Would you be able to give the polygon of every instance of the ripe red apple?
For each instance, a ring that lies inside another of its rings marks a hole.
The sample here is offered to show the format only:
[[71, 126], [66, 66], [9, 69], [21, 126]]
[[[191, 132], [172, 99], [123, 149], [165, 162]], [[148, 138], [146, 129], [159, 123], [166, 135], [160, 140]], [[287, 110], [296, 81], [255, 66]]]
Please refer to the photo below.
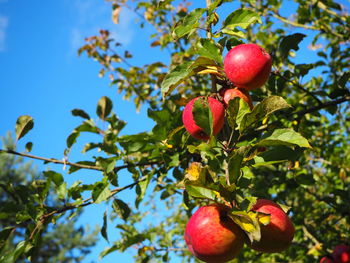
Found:
[[350, 246], [344, 244], [340, 244], [334, 247], [332, 255], [334, 259], [335, 263], [349, 263], [350, 261]]
[[[185, 107], [182, 116], [183, 123], [187, 131], [194, 137], [201, 140], [209, 140], [209, 135], [205, 133], [205, 131], [195, 123], [192, 112], [194, 103], [197, 99], [201, 99], [205, 97], [198, 97], [191, 100]], [[214, 98], [208, 97], [208, 104], [213, 116], [213, 135], [217, 135], [223, 127], [224, 123], [225, 110], [223, 104]]]
[[212, 205], [204, 206], [198, 209], [192, 216], [186, 226], [184, 238], [192, 254], [202, 261], [215, 263], [226, 262], [235, 258], [243, 247], [245, 236], [244, 232], [227, 215], [229, 208], [223, 205], [215, 204]]
[[225, 58], [224, 63], [224, 70], [226, 75], [234, 85], [240, 88], [248, 90], [259, 88], [268, 80], [269, 75], [271, 71], [272, 64], [272, 60], [269, 54], [262, 48], [258, 45], [254, 44], [242, 44], [236, 46], [229, 51]]
[[334, 263], [334, 262], [330, 257], [326, 256], [325, 256], [321, 258], [320, 263]]
[[249, 106], [251, 110], [253, 107], [252, 99], [251, 98], [248, 92], [248, 91], [242, 89], [236, 88], [232, 88], [234, 89], [227, 89], [224, 93], [223, 98], [226, 106], [228, 105], [229, 101], [235, 98], [236, 97], [243, 99]]
[[261, 225], [261, 238], [259, 242], [254, 241], [251, 245], [248, 241], [248, 245], [255, 250], [262, 252], [271, 253], [280, 252], [284, 250], [289, 246], [293, 239], [295, 230], [293, 224], [287, 215], [280, 206], [272, 201], [264, 199], [258, 199], [256, 203], [252, 208], [252, 210], [268, 214], [270, 214], [270, 222], [267, 226]]

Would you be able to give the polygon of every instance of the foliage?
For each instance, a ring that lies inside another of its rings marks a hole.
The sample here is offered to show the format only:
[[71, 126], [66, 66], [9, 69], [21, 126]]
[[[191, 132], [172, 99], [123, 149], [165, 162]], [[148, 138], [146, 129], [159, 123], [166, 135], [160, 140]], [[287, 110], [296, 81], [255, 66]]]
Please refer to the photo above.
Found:
[[[30, 230], [35, 229], [35, 224], [29, 214], [33, 212], [38, 204], [35, 199], [38, 189], [43, 188], [45, 182], [31, 162], [24, 162], [23, 157], [17, 157], [13, 155], [0, 155], [0, 156], [0, 168], [1, 172], [0, 177], [1, 184], [0, 189], [0, 212], [1, 216], [0, 221], [1, 230], [0, 257], [0, 262], [24, 262], [25, 258], [18, 251], [19, 245], [18, 240], [24, 239]], [[69, 220], [69, 214], [55, 221], [53, 225], [41, 225], [36, 237], [36, 242], [30, 257], [31, 262], [81, 262], [90, 251], [90, 248], [95, 245], [96, 239], [96, 231], [92, 232], [86, 227], [76, 227], [77, 216], [73, 220]], [[50, 195], [42, 205], [49, 207], [57, 207], [62, 205], [62, 202], [57, 198], [57, 194], [50, 189], [46, 188]], [[10, 133], [3, 140], [3, 145], [9, 149], [15, 149], [15, 145]], [[16, 256], [17, 260], [13, 257]]]
[[[74, 109], [71, 114], [83, 118], [82, 122], [67, 139], [65, 152], [68, 153], [82, 132], [99, 134], [100, 142], [86, 142], [83, 152], [93, 151], [95, 158], [74, 163], [50, 158], [41, 160], [70, 166], [69, 174], [81, 169], [99, 170], [104, 177], [91, 184], [77, 182], [68, 188], [64, 174], [46, 171], [46, 178], [36, 185], [37, 193], [29, 193], [26, 203], [28, 209], [18, 214], [15, 224], [22, 224], [28, 220], [32, 222], [23, 236], [24, 243], [18, 243], [13, 255], [30, 257], [35, 251], [42, 227], [59, 220], [67, 213], [95, 203], [107, 202], [113, 209], [111, 220], [124, 220], [116, 226], [122, 237], [101, 253], [101, 257], [113, 252], [136, 248], [135, 262], [165, 262], [176, 256], [190, 262], [193, 258], [186, 248], [183, 239], [184, 226], [195, 208], [209, 202], [232, 203], [234, 207], [233, 218], [253, 240], [260, 237], [257, 214], [248, 213], [257, 198], [271, 199], [290, 208], [289, 214], [296, 227], [296, 235], [289, 249], [279, 254], [260, 254], [246, 247], [234, 262], [315, 262], [319, 257], [328, 253], [335, 244], [348, 242], [350, 226], [349, 105], [349, 26], [350, 19], [342, 5], [332, 1], [297, 1], [286, 11], [286, 1], [240, 1], [238, 8], [229, 0], [201, 1], [199, 8], [192, 8], [188, 1], [139, 1], [112, 0], [114, 21], [118, 22], [118, 14], [128, 7], [141, 16], [140, 26], [153, 26], [152, 47], [170, 52], [170, 66], [161, 61], [154, 61], [145, 65], [133, 65], [129, 62], [132, 52], [120, 49], [120, 43], [115, 43], [107, 31], [101, 30], [99, 36], [90, 37], [79, 51], [98, 61], [102, 67], [100, 74], [110, 73], [112, 86], [124, 94], [125, 99], [133, 99], [137, 110], [144, 103], [148, 108], [148, 117], [156, 123], [152, 130], [130, 135], [119, 135], [125, 124], [113, 111], [112, 101], [105, 96], [99, 100], [95, 118], [81, 109]], [[230, 85], [223, 72], [222, 58], [228, 49], [242, 42], [259, 43], [273, 56], [273, 71], [267, 84], [262, 88], [251, 93], [256, 105], [251, 112], [248, 106], [238, 100], [231, 101], [227, 109], [227, 119], [224, 129], [217, 138], [212, 137], [208, 142], [200, 142], [190, 137], [182, 127], [181, 116], [183, 107], [192, 97], [212, 95], [220, 100], [219, 90]], [[29, 116], [22, 117], [17, 122], [16, 132], [18, 140], [34, 126]], [[312, 40], [310, 47], [316, 55], [299, 60], [300, 46], [307, 37]], [[52, 193], [48, 190], [51, 185], [60, 199], [65, 200], [61, 207], [52, 208], [44, 205]], [[135, 189], [136, 197], [134, 206], [117, 196], [120, 192], [131, 188]], [[134, 181], [128, 185], [118, 186], [118, 175], [121, 170], [127, 170]], [[106, 230], [109, 216], [103, 216], [102, 236], [109, 240]], [[0, 238], [5, 241], [9, 235], [5, 227]], [[222, 12], [232, 8], [232, 13], [222, 18]], [[147, 218], [159, 215], [160, 219], [153, 222]], [[21, 154], [12, 150], [1, 150], [10, 154]], [[39, 159], [36, 155], [23, 154], [29, 157]], [[88, 193], [90, 198], [82, 199]]]

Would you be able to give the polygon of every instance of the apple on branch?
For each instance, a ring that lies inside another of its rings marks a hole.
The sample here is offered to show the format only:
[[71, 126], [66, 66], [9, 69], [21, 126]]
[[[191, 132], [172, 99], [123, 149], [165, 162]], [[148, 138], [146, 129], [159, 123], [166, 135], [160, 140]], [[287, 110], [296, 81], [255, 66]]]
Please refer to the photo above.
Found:
[[251, 90], [259, 88], [265, 84], [269, 77], [271, 70], [272, 65], [272, 61], [271, 57], [263, 48], [258, 45], [254, 44], [242, 44], [236, 46], [229, 51], [225, 58], [224, 63], [224, 70], [227, 77], [233, 84], [239, 88], [247, 90]]
[[[209, 140], [209, 134], [206, 133], [203, 128], [199, 127], [196, 123], [194, 119], [193, 113], [194, 103], [199, 99], [205, 99], [205, 97], [197, 97], [188, 102], [184, 109], [182, 116], [182, 120], [186, 130], [195, 138], [202, 140]], [[213, 119], [213, 136], [217, 135], [221, 130], [224, 124], [225, 110], [223, 104], [219, 101], [213, 98], [209, 97], [207, 99], [208, 105], [212, 115]], [[203, 105], [204, 108], [204, 104]]]
[[247, 90], [236, 88], [231, 88], [229, 89], [225, 89], [222, 96], [224, 101], [225, 105], [228, 106], [230, 100], [231, 100], [237, 97], [242, 99], [249, 105], [250, 109], [253, 109], [254, 106], [253, 105], [252, 100]]
[[350, 263], [350, 245], [340, 244], [334, 247], [332, 255], [335, 262], [336, 263]]
[[270, 221], [268, 225], [261, 225], [261, 237], [260, 241], [254, 241], [251, 245], [248, 241], [248, 245], [253, 249], [261, 252], [270, 253], [280, 252], [286, 249], [291, 243], [293, 239], [295, 230], [293, 224], [287, 215], [280, 206], [272, 201], [264, 199], [258, 199], [256, 203], [252, 208], [253, 211], [262, 212], [260, 213], [270, 214]]
[[226, 262], [235, 258], [243, 247], [245, 238], [246, 238], [244, 233], [239, 226], [238, 227], [227, 214], [230, 209], [226, 206], [218, 204], [213, 204], [206, 206], [200, 207], [192, 216], [186, 226], [185, 233], [185, 240], [189, 249], [194, 256], [201, 260], [206, 262], [217, 263]]

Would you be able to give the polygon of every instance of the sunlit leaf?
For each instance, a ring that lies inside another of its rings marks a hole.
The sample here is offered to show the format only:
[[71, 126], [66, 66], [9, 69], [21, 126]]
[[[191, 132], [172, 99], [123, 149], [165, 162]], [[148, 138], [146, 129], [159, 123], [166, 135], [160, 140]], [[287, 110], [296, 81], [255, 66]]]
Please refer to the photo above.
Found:
[[287, 129], [277, 129], [272, 132], [273, 133], [269, 135], [256, 144], [258, 146], [273, 146], [277, 145], [296, 146], [308, 148], [312, 148], [311, 147], [309, 143], [306, 138], [305, 138], [299, 133], [289, 128], [285, 128]]

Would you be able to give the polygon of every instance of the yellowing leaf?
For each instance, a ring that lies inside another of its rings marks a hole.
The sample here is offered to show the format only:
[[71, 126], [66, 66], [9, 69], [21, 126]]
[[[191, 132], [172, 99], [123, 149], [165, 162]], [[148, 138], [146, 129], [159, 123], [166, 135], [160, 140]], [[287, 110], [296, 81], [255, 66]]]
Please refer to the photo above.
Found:
[[258, 211], [257, 216], [259, 223], [265, 226], [269, 224], [270, 222], [270, 214], [267, 214], [259, 212]]
[[197, 181], [199, 179], [201, 171], [202, 170], [201, 163], [195, 162], [194, 162], [190, 164], [190, 166], [186, 169], [186, 173], [187, 172], [185, 176], [188, 180], [193, 181]]

